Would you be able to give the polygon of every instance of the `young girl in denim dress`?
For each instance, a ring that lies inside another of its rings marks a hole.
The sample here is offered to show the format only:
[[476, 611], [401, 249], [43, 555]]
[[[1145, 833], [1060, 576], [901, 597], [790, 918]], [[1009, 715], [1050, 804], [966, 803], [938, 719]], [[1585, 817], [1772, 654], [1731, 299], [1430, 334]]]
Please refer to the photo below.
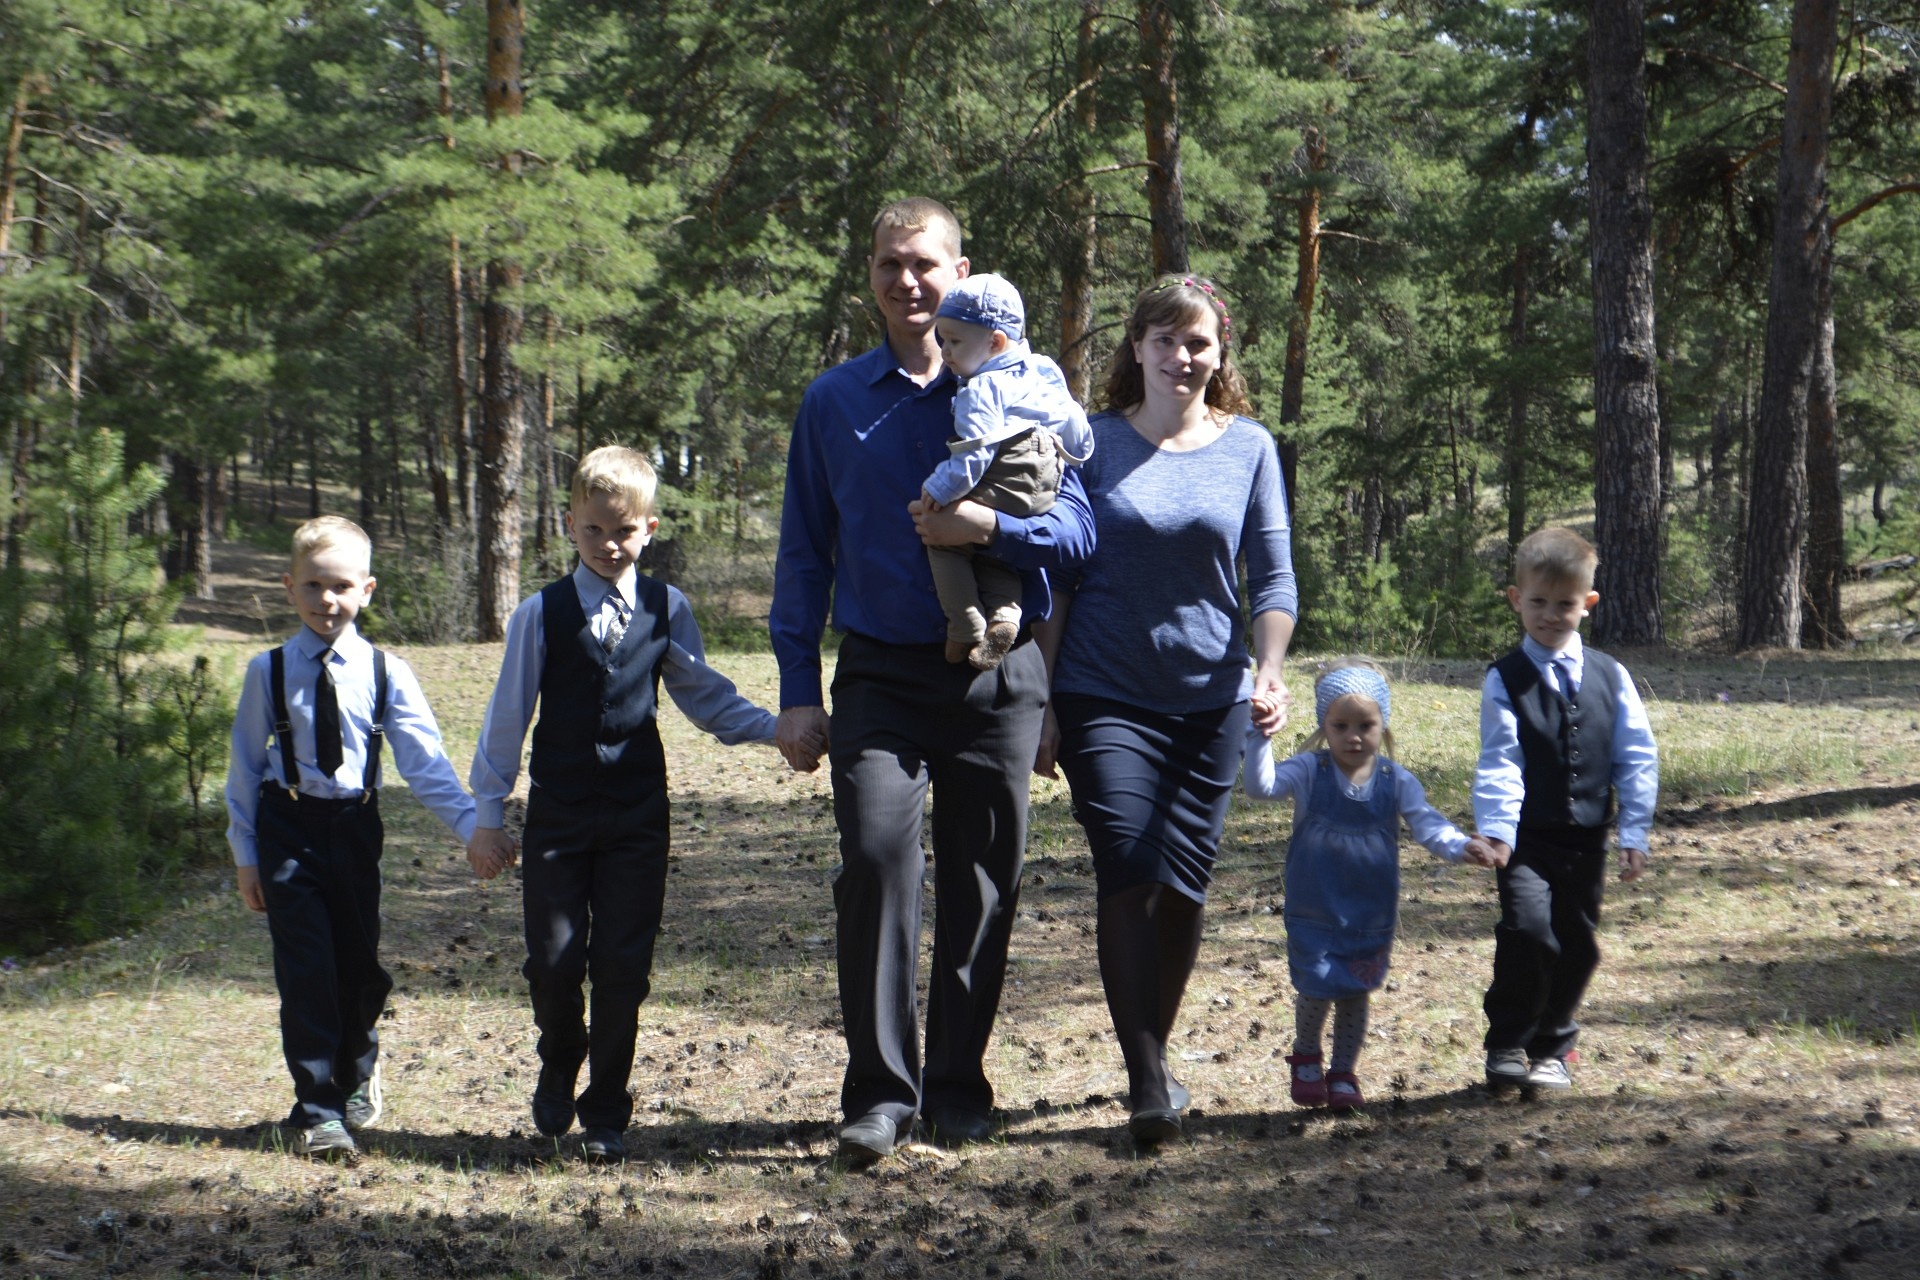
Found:
[[[1380, 669], [1363, 660], [1345, 659], [1332, 663], [1315, 684], [1318, 729], [1299, 753], [1275, 765], [1268, 738], [1255, 729], [1248, 734], [1244, 786], [1249, 799], [1295, 801], [1294, 825], [1286, 859], [1284, 908], [1290, 975], [1296, 990], [1296, 1031], [1291, 1055], [1291, 1097], [1298, 1105], [1345, 1111], [1365, 1105], [1354, 1069], [1368, 1024], [1370, 994], [1385, 982], [1397, 920], [1400, 822], [1404, 816], [1418, 842], [1446, 861], [1494, 865], [1495, 851], [1486, 842], [1467, 836], [1428, 802], [1419, 780], [1380, 754], [1391, 753], [1390, 690]], [[1330, 1012], [1335, 1023], [1331, 1063], [1323, 1057], [1323, 1033]]]

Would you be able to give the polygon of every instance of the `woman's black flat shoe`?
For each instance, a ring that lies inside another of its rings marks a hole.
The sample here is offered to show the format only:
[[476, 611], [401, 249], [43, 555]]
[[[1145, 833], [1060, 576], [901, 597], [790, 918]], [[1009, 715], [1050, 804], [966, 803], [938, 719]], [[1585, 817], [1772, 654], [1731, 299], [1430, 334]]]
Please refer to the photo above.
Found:
[[1168, 1107], [1143, 1109], [1132, 1112], [1128, 1124], [1129, 1132], [1137, 1143], [1144, 1146], [1156, 1146], [1164, 1142], [1179, 1138], [1183, 1130], [1180, 1110]]

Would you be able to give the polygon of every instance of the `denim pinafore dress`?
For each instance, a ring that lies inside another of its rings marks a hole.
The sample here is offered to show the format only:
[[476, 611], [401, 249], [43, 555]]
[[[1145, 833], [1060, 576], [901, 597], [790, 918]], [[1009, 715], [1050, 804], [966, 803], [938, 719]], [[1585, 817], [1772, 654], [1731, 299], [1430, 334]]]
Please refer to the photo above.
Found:
[[1286, 858], [1284, 917], [1292, 982], [1300, 994], [1319, 999], [1339, 999], [1377, 990], [1385, 981], [1396, 924], [1399, 892], [1399, 835], [1398, 788], [1393, 765], [1384, 758], [1377, 760], [1370, 795], [1363, 801], [1348, 798], [1327, 752], [1317, 752], [1317, 765], [1307, 803], [1298, 811]]

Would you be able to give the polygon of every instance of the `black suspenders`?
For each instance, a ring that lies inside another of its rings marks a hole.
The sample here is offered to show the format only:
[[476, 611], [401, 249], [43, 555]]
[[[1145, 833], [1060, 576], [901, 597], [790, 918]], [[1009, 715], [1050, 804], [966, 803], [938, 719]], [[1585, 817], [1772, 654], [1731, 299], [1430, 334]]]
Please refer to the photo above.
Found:
[[[273, 702], [273, 733], [279, 746], [287, 792], [297, 800], [299, 772], [296, 758], [285, 690], [285, 646], [270, 651], [270, 683]], [[387, 707], [388, 684], [385, 652], [373, 646], [375, 689], [373, 716], [366, 753], [362, 800], [372, 797], [376, 789], [384, 738], [384, 718]]]

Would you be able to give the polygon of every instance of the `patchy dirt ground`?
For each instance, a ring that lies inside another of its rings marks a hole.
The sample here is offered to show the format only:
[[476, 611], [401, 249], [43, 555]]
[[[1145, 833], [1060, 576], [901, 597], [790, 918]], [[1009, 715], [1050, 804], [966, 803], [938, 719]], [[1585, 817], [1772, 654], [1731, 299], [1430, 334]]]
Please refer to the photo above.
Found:
[[[525, 1107], [537, 1064], [521, 981], [517, 885], [474, 883], [454, 843], [400, 787], [389, 798], [385, 955], [399, 985], [384, 1032], [390, 1109], [354, 1168], [313, 1165], [282, 1153], [270, 1125], [288, 1103], [264, 923], [243, 910], [218, 872], [143, 934], [0, 972], [0, 1275], [992, 1277], [1912, 1276], [1920, 1240], [1920, 852], [1920, 662], [1910, 657], [1722, 662], [1636, 655], [1671, 779], [1648, 879], [1609, 898], [1605, 963], [1589, 996], [1576, 1094], [1550, 1103], [1490, 1097], [1479, 1084], [1480, 999], [1491, 961], [1492, 889], [1486, 874], [1442, 868], [1408, 845], [1402, 938], [1359, 1073], [1375, 1104], [1351, 1120], [1300, 1112], [1285, 1100], [1291, 1000], [1279, 913], [1287, 814], [1236, 807], [1174, 1055], [1196, 1099], [1187, 1141], [1144, 1155], [1124, 1136], [1123, 1079], [1094, 968], [1092, 874], [1062, 786], [1041, 780], [1008, 991], [988, 1063], [1006, 1130], [1001, 1140], [956, 1154], [917, 1145], [866, 1173], [843, 1173], [829, 1161], [842, 1057], [830, 940], [834, 834], [825, 779], [787, 773], [769, 748], [725, 750], [669, 717], [676, 851], [654, 992], [643, 1013], [630, 1163], [601, 1171], [531, 1137]], [[1442, 808], [1464, 813], [1477, 665], [1433, 664], [1396, 671], [1396, 731]], [[499, 651], [480, 646], [410, 651], [461, 763], [468, 759]], [[726, 657], [722, 664], [758, 699], [774, 696], [771, 659]], [[238, 658], [260, 642], [238, 625], [209, 646]]]

